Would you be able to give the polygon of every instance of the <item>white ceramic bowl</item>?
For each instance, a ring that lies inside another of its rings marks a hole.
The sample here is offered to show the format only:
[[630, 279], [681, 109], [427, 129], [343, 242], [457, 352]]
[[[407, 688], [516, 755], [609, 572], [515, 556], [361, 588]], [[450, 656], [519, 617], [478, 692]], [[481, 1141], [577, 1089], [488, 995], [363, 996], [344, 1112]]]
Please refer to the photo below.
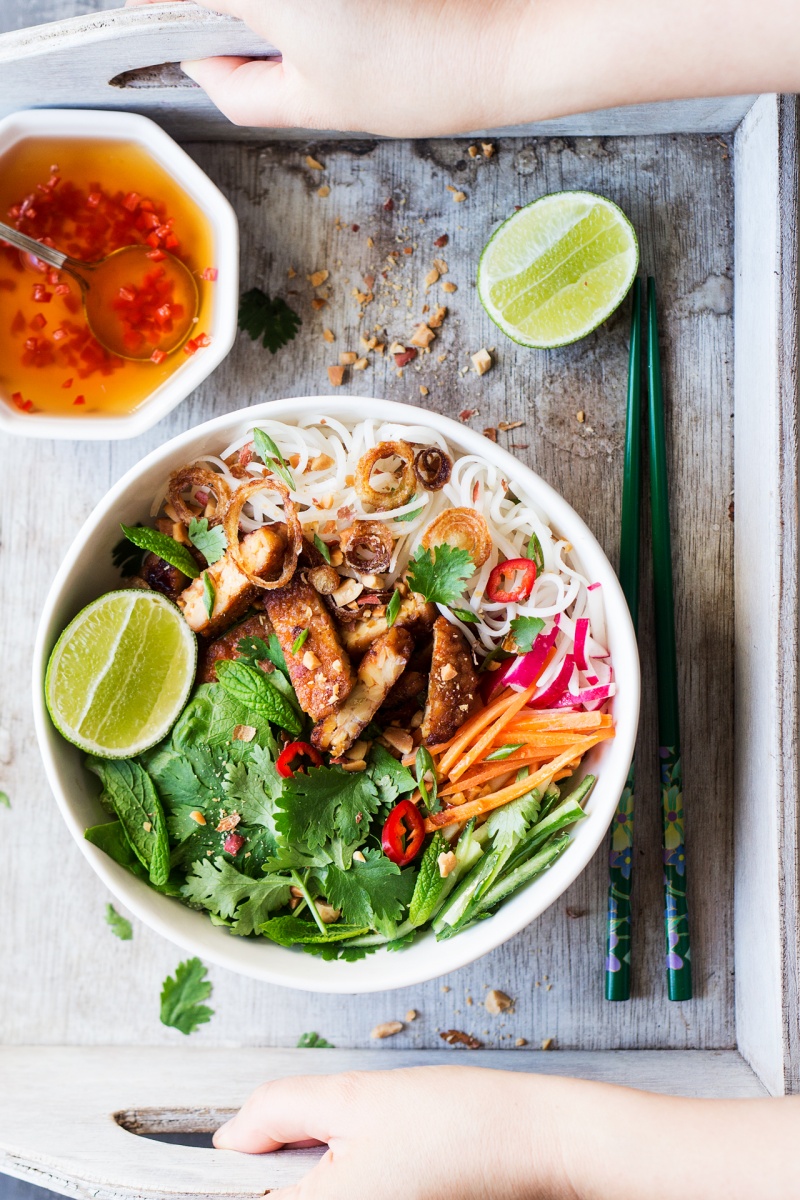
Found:
[[134, 412], [71, 418], [38, 413], [21, 413], [13, 407], [10, 396], [0, 393], [0, 431], [22, 436], [68, 440], [115, 440], [139, 435], [155, 424], [191, 393], [226, 358], [236, 337], [238, 310], [238, 222], [230, 203], [185, 151], [154, 122], [142, 116], [124, 112], [70, 109], [35, 109], [14, 114], [0, 121], [0, 157], [19, 141], [29, 138], [79, 138], [128, 141], [142, 147], [178, 184], [204, 214], [212, 229], [213, 261], [219, 268], [219, 277], [215, 283], [211, 325], [207, 330], [212, 344], [193, 356], [183, 356], [185, 360]]
[[66, 555], [47, 597], [36, 640], [33, 669], [33, 698], [37, 736], [49, 780], [65, 820], [89, 862], [120, 902], [147, 924], [189, 952], [250, 977], [312, 991], [335, 993], [362, 993], [417, 984], [465, 965], [513, 936], [551, 905], [578, 876], [604, 840], [624, 784], [633, 752], [638, 719], [640, 680], [635, 636], [621, 587], [599, 544], [571, 507], [545, 482], [501, 448], [465, 426], [432, 412], [423, 414], [426, 423], [442, 432], [452, 446], [495, 462], [506, 477], [522, 481], [558, 532], [570, 540], [587, 576], [602, 583], [611, 652], [618, 688], [612, 704], [617, 736], [594, 749], [586, 759], [598, 781], [587, 804], [588, 817], [574, 831], [572, 844], [548, 871], [504, 905], [495, 916], [440, 944], [429, 933], [401, 952], [380, 951], [357, 962], [326, 961], [258, 939], [240, 939], [211, 923], [207, 916], [155, 892], [83, 838], [85, 828], [103, 819], [95, 782], [82, 767], [80, 752], [61, 738], [49, 720], [43, 697], [45, 669], [50, 651], [63, 628], [83, 606], [100, 593], [120, 585], [111, 563], [111, 548], [119, 539], [119, 523], [148, 522], [152, 498], [170, 472], [205, 453], [215, 453], [259, 420], [276, 419], [292, 422], [301, 414], [325, 413], [345, 421], [362, 419], [366, 411], [376, 420], [419, 423], [420, 409], [379, 399], [316, 397], [272, 401], [214, 419], [175, 438], [147, 456], [111, 489], [83, 526]]

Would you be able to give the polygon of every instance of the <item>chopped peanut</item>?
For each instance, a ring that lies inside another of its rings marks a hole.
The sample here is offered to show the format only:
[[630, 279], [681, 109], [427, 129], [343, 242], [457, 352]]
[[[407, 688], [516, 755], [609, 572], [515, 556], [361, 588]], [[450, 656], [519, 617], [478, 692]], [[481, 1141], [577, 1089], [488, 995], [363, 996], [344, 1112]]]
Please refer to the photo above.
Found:
[[410, 340], [411, 345], [414, 345], [420, 348], [427, 349], [435, 338], [436, 334], [429, 326], [424, 323], [418, 326]]
[[439, 872], [441, 878], [447, 878], [456, 865], [456, 854], [452, 851], [446, 851], [439, 854], [437, 861]]
[[513, 1002], [509, 996], [505, 993], [496, 989], [492, 989], [487, 995], [485, 1001], [485, 1006], [488, 1012], [494, 1015], [497, 1015], [512, 1008]]
[[428, 387], [424, 385], [420, 385], [419, 391], [422, 396], [426, 396], [430, 393]]
[[327, 299], [320, 297], [314, 297], [311, 302], [312, 307], [316, 312], [327, 306]]
[[476, 145], [470, 145], [467, 152], [470, 158], [476, 158], [480, 155]]
[[471, 356], [471, 360], [476, 373], [480, 376], [484, 375], [493, 365], [491, 357], [487, 350], [483, 348]]
[[440, 275], [444, 275], [448, 273], [449, 269], [447, 262], [441, 258], [435, 258], [433, 261], [433, 265], [438, 271]]
[[455, 293], [457, 290], [457, 285], [450, 281], [448, 281], [443, 284], [443, 291], [449, 294]]
[[384, 739], [395, 749], [402, 754], [406, 754], [410, 753], [413, 747], [413, 740], [411, 735], [407, 731], [395, 726], [389, 726], [383, 733]]
[[438, 328], [442, 325], [444, 319], [447, 315], [448, 310], [446, 306], [437, 306], [432, 315], [428, 319], [428, 326], [433, 329]]
[[189, 815], [191, 819], [201, 826], [205, 826], [207, 822], [203, 813], [199, 810], [192, 810]]
[[382, 1039], [393, 1036], [402, 1031], [404, 1027], [403, 1023], [399, 1021], [390, 1021], [377, 1025], [371, 1032], [370, 1037], [375, 1040]]
[[495, 148], [493, 144], [489, 143], [481, 143], [481, 147], [484, 157], [489, 158], [493, 157], [495, 153]]
[[458, 673], [454, 666], [450, 663], [446, 663], [441, 669], [440, 674], [440, 678], [443, 682], [447, 682], [452, 679], [455, 678]]
[[365, 357], [361, 357], [356, 360], [353, 364], [353, 370], [362, 371], [366, 369], [369, 364], [369, 360]]
[[334, 387], [338, 387], [342, 385], [344, 381], [345, 367], [340, 365], [330, 366], [327, 369], [330, 384]]
[[303, 654], [302, 662], [304, 667], [308, 670], [312, 670], [320, 665], [320, 661], [316, 654], [313, 651], [309, 650]]
[[326, 185], [322, 185], [318, 190], [317, 194], [322, 198], [327, 198], [330, 194], [330, 187]]
[[314, 288], [319, 287], [326, 282], [329, 277], [329, 272], [325, 269], [320, 269], [306, 276], [308, 280]]
[[305, 161], [307, 166], [312, 170], [321, 171], [325, 169], [323, 165], [318, 160], [307, 154]]
[[323, 337], [326, 342], [331, 343], [335, 341], [335, 336], [332, 330], [328, 328], [323, 330]]
[[345, 351], [340, 353], [339, 360], [340, 365], [347, 366], [354, 365], [358, 359], [357, 353], [352, 351]]
[[440, 279], [440, 273], [434, 266], [428, 273], [425, 278], [426, 289], [435, 284]]

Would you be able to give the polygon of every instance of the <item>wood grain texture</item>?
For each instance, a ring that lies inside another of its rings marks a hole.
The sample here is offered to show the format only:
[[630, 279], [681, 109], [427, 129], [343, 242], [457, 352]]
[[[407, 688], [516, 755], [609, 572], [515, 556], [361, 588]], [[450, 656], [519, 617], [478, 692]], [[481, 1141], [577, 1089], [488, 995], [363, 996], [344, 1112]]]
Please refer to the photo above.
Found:
[[753, 1097], [765, 1091], [737, 1052], [681, 1052], [535, 1053], [440, 1051], [434, 1053], [378, 1051], [302, 1050], [198, 1050], [184, 1046], [177, 1048], [16, 1049], [0, 1051], [0, 1170], [78, 1198], [90, 1195], [96, 1200], [161, 1200], [166, 1196], [242, 1199], [297, 1182], [318, 1161], [320, 1150], [290, 1151], [255, 1157], [154, 1141], [136, 1134], [212, 1132], [234, 1112], [248, 1093], [262, 1081], [282, 1077], [446, 1063], [572, 1076], [685, 1096]]
[[[46, 103], [51, 106], [130, 108], [160, 120], [176, 137], [247, 139], [260, 131], [232, 126], [175, 64], [183, 59], [195, 59], [217, 54], [268, 57], [276, 52], [240, 22], [185, 3], [167, 3], [143, 9], [94, 12], [81, 5], [77, 11], [87, 14], [52, 24], [52, 17], [70, 12], [68, 6], [58, 3], [48, 7], [11, 0], [11, 23], [24, 13], [26, 25], [32, 25], [38, 16], [51, 18], [51, 24], [0, 36], [0, 116], [15, 109], [42, 105], [41, 76], [46, 71], [48, 82]], [[495, 135], [531, 132], [552, 135], [628, 135], [640, 133], [732, 131], [753, 103], [753, 95], [635, 106], [573, 116], [495, 131]], [[290, 139], [305, 136], [301, 129], [276, 130], [276, 136]], [[319, 132], [316, 138], [337, 135]]]
[[[692, 925], [697, 981], [696, 1000], [672, 1006], [665, 999], [655, 716], [652, 700], [652, 614], [645, 600], [640, 623], [645, 689], [640, 742], [634, 940], [634, 998], [624, 1006], [602, 1000], [606, 865], [603, 852], [552, 910], [506, 946], [449, 978], [387, 995], [340, 1000], [284, 991], [213, 970], [215, 1018], [192, 1043], [293, 1045], [302, 1031], [314, 1028], [340, 1046], [368, 1047], [371, 1026], [415, 1007], [423, 1015], [392, 1044], [394, 1049], [436, 1047], [440, 1028], [463, 1027], [494, 1048], [551, 1037], [560, 1048], [733, 1047], [732, 912], [732, 524], [728, 512], [732, 482], [732, 163], [724, 139], [702, 138], [499, 140], [493, 160], [469, 160], [465, 142], [189, 145], [190, 152], [232, 199], [242, 226], [243, 288], [258, 284], [294, 304], [305, 322], [296, 341], [273, 357], [243, 339], [213, 378], [144, 438], [108, 446], [13, 442], [0, 446], [0, 509], [4, 526], [2, 656], [5, 669], [0, 778], [14, 808], [0, 812], [0, 888], [14, 918], [0, 924], [2, 1038], [7, 1042], [173, 1044], [181, 1037], [158, 1023], [159, 983], [177, 962], [177, 952], [137, 923], [133, 942], [117, 943], [103, 923], [104, 891], [70, 841], [43, 781], [33, 737], [27, 692], [30, 646], [43, 595], [73, 534], [112, 480], [172, 433], [252, 400], [328, 390], [326, 367], [376, 324], [392, 339], [407, 339], [425, 304], [447, 300], [451, 310], [433, 350], [401, 375], [380, 357], [344, 385], [349, 392], [423, 403], [453, 415], [472, 408], [475, 428], [521, 419], [524, 426], [499, 437], [568, 498], [616, 561], [622, 462], [628, 308], [582, 344], [552, 353], [529, 353], [506, 341], [484, 315], [473, 286], [477, 253], [496, 224], [518, 204], [558, 188], [589, 187], [622, 203], [641, 235], [643, 264], [659, 278], [664, 379], [668, 410], [681, 694], [684, 718]], [[492, 1018], [479, 1006], [486, 986], [503, 988], [516, 1000], [515, 1013]], [[422, 286], [435, 254], [446, 258], [456, 294]], [[314, 312], [308, 272], [330, 269], [328, 307]], [[463, 372], [480, 346], [495, 348], [495, 367], [482, 378]], [[362, 321], [352, 291], [374, 272], [376, 297]], [[319, 197], [320, 176], [304, 165], [308, 147], [324, 164], [329, 197]], [[466, 202], [454, 204], [448, 183], [467, 192]], [[389, 271], [387, 253], [411, 247]], [[321, 338], [325, 326], [336, 333], [333, 346]], [[450, 244], [439, 250], [432, 242], [445, 232]]]
[[[798, 388], [797, 290], [798, 118], [796, 98], [761, 97], [736, 137], [737, 208], [736, 229], [736, 584], [736, 717], [748, 734], [736, 744], [735, 906], [737, 1035], [740, 1047], [772, 1091], [797, 1090], [799, 1081], [797, 853], [798, 811], [798, 662], [795, 648], [798, 626], [797, 531], [798, 527], [797, 434]], [[752, 466], [760, 461], [773, 464], [766, 477]], [[765, 795], [762, 804], [752, 803], [755, 792]]]

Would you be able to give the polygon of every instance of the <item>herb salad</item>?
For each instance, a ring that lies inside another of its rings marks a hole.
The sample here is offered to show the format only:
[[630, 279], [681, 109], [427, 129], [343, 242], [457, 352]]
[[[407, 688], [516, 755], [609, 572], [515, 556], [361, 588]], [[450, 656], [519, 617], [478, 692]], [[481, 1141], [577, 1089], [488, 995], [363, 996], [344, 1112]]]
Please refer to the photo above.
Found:
[[[405, 947], [426, 929], [445, 940], [487, 917], [565, 852], [594, 780], [574, 774], [586, 753], [615, 732], [607, 706], [616, 688], [605, 642], [602, 600], [529, 499], [476, 456], [455, 456], [439, 434], [420, 426], [344, 425], [321, 416], [296, 427], [268, 421], [219, 453], [175, 471], [154, 503], [154, 526], [126, 525], [114, 560], [134, 587], [101, 596], [68, 626], [52, 655], [46, 688], [50, 713], [61, 732], [85, 751], [109, 819], [86, 830], [87, 839], [150, 886], [200, 911], [235, 936], [258, 937], [334, 960]], [[197, 638], [197, 656], [187, 650], [186, 636]]]

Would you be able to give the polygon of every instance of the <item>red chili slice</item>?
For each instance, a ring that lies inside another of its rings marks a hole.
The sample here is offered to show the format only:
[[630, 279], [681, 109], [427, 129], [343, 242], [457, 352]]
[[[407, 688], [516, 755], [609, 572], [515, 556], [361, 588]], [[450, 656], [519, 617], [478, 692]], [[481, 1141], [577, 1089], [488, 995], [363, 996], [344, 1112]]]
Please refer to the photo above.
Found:
[[292, 765], [295, 759], [309, 758], [313, 766], [320, 766], [322, 762], [322, 757], [315, 747], [306, 742], [300, 741], [287, 743], [276, 762], [276, 768], [281, 777], [288, 778], [293, 776], [296, 770], [304, 772], [304, 765], [301, 761], [295, 769]]
[[[523, 602], [529, 598], [537, 576], [536, 564], [529, 558], [517, 558], [504, 561], [496, 566], [489, 576], [486, 592], [488, 598], [491, 602], [504, 603]], [[521, 573], [521, 580], [516, 584], [511, 586], [517, 572]]]
[[386, 820], [382, 832], [382, 849], [387, 858], [400, 867], [406, 866], [415, 859], [422, 849], [425, 836], [425, 827], [423, 819], [416, 805], [410, 799], [404, 799], [394, 806]]

